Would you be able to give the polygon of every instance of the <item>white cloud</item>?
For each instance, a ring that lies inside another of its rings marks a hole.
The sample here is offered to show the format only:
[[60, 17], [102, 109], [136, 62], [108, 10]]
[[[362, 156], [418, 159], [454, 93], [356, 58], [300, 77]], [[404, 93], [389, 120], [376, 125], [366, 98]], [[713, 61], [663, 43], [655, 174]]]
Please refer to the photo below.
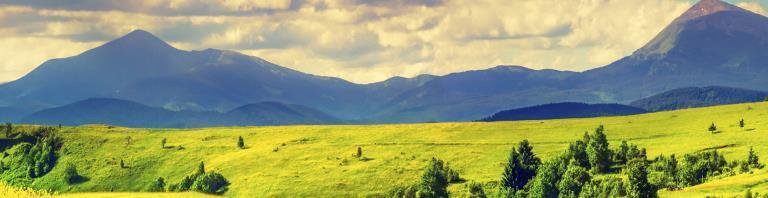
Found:
[[760, 14], [764, 16], [768, 16], [768, 11], [765, 10], [759, 3], [753, 2], [740, 2], [742, 3], [737, 3], [736, 5], [747, 10]]
[[[424, 73], [439, 74], [492, 67], [498, 64], [521, 65], [533, 68], [552, 68], [568, 70], [583, 70], [604, 65], [631, 53], [648, 41], [668, 23], [691, 5], [687, 0], [425, 0], [418, 1], [400, 0], [390, 1], [368, 0], [228, 0], [222, 1], [168, 0], [102, 1], [75, 9], [67, 5], [48, 5], [46, 1], [29, 0], [16, 2], [25, 6], [0, 5], [0, 40], [4, 44], [0, 49], [0, 81], [15, 79], [46, 59], [77, 54], [97, 44], [120, 36], [134, 29], [145, 29], [183, 49], [197, 49], [212, 48], [231, 49], [258, 56], [275, 63], [313, 74], [335, 76], [362, 83], [383, 80], [395, 75], [412, 76]], [[739, 3], [741, 7], [762, 8], [753, 3]], [[40, 41], [36, 47], [16, 50]]]

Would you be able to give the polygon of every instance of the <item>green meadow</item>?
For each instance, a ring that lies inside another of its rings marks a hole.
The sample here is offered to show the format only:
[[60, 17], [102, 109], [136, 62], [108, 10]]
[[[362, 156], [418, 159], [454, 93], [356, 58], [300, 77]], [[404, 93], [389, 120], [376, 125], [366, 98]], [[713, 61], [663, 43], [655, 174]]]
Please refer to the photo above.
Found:
[[[232, 127], [189, 129], [137, 129], [95, 125], [63, 128], [59, 131], [64, 140], [59, 160], [51, 172], [31, 183], [31, 188], [58, 192], [58, 197], [206, 197], [197, 193], [129, 193], [142, 191], [155, 179], [162, 177], [169, 183], [177, 183], [185, 176], [193, 172], [200, 162], [204, 162], [207, 170], [214, 170], [223, 174], [231, 183], [225, 197], [377, 197], [396, 187], [418, 182], [426, 162], [433, 157], [443, 159], [466, 180], [485, 183], [499, 181], [510, 150], [525, 138], [531, 142], [535, 153], [545, 160], [567, 149], [568, 145], [599, 125], [604, 125], [611, 148], [616, 148], [623, 139], [646, 149], [649, 160], [660, 154], [681, 154], [716, 149], [729, 160], [745, 160], [750, 146], [755, 148], [763, 163], [768, 163], [768, 103], [748, 103], [628, 116], [536, 121], [439, 123], [419, 124]], [[754, 192], [768, 193], [768, 171], [756, 170], [752, 173], [738, 174], [734, 176], [712, 178], [705, 183], [675, 191], [659, 191], [661, 197], [741, 196], [748, 187]], [[74, 164], [85, 181], [71, 186], [62, 180], [65, 168], [64, 164]], [[467, 192], [463, 184], [452, 184], [449, 188], [451, 195], [459, 197]], [[720, 133], [712, 134], [706, 129], [714, 122]], [[367, 160], [361, 160], [354, 156], [359, 146]], [[245, 149], [237, 148], [237, 138], [243, 136]], [[738, 127], [740, 119], [744, 119], [746, 127]], [[167, 142], [164, 149], [160, 142], [165, 138]], [[127, 167], [119, 167], [121, 159]]]

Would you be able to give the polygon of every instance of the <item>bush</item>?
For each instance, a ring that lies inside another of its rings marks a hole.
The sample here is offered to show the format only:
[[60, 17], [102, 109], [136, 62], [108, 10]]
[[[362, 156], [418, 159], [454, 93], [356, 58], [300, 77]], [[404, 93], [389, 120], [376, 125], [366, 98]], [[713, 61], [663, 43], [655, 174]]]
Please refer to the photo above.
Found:
[[628, 162], [626, 170], [626, 174], [628, 179], [627, 193], [628, 197], [637, 198], [653, 198], [657, 197], [656, 190], [648, 181], [648, 174], [646, 161], [642, 159], [635, 159]]
[[486, 196], [483, 188], [481, 184], [480, 183], [472, 182], [467, 185], [469, 194], [469, 198], [486, 198]]
[[149, 192], [161, 192], [165, 191], [165, 181], [163, 177], [159, 177], [159, 178], [155, 180], [151, 183], [148, 186], [146, 190]]
[[79, 182], [82, 180], [82, 176], [80, 176], [77, 170], [75, 165], [71, 164], [68, 164], [65, 170], [64, 175], [64, 181], [69, 184], [74, 184]]
[[417, 194], [420, 197], [448, 197], [447, 187], [449, 183], [448, 184], [448, 180], [444, 174], [443, 167], [444, 164], [443, 161], [433, 157], [427, 165], [423, 174], [421, 180]]
[[713, 123], [709, 126], [708, 130], [709, 132], [714, 133], [717, 131], [717, 128], [715, 124]]
[[209, 172], [198, 176], [195, 180], [191, 187], [191, 190], [211, 194], [222, 194], [227, 191], [230, 184], [220, 173], [213, 172]]
[[164, 149], [166, 148], [167, 139], [165, 138], [164, 137], [161, 141], [161, 148]]
[[603, 173], [607, 171], [611, 163], [609, 145], [605, 134], [604, 133], [604, 128], [601, 124], [589, 138], [587, 142], [587, 155], [592, 171], [596, 173]]

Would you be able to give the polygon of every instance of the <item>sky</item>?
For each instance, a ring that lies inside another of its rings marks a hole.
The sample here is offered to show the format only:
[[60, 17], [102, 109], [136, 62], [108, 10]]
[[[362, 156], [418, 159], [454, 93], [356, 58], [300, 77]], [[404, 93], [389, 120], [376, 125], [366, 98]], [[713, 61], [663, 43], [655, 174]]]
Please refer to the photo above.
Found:
[[[210, 48], [234, 50], [246, 54], [260, 57], [276, 64], [312, 74], [338, 77], [357, 83], [367, 83], [381, 81], [394, 76], [412, 77], [421, 74], [443, 75], [448, 73], [488, 68], [498, 65], [519, 65], [536, 69], [551, 69], [581, 71], [606, 65], [633, 52], [650, 40], [670, 22], [698, 1], [688, 0], [371, 0], [59, 0], [0, 0], [0, 82], [12, 81], [25, 75], [46, 60], [73, 56], [137, 29], [149, 31], [177, 48], [185, 50], [199, 50]], [[732, 4], [766, 15], [768, 0], [727, 0]]]

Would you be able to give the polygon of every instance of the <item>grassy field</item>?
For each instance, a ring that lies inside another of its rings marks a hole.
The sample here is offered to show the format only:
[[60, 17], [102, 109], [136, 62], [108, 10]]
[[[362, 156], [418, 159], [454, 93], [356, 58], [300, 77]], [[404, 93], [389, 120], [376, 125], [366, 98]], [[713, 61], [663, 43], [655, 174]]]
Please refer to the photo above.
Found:
[[[751, 103], [629, 116], [558, 120], [481, 123], [445, 123], [423, 124], [316, 126], [248, 127], [210, 128], [198, 129], [136, 129], [100, 126], [66, 127], [61, 131], [65, 140], [59, 165], [52, 172], [32, 183], [34, 188], [62, 192], [62, 196], [76, 197], [133, 196], [203, 196], [199, 194], [146, 194], [102, 193], [69, 194], [65, 192], [122, 192], [141, 191], [155, 178], [164, 177], [168, 183], [176, 183], [184, 176], [192, 172], [199, 162], [204, 161], [208, 170], [218, 170], [231, 181], [230, 190], [224, 195], [230, 197], [354, 197], [379, 195], [398, 185], [406, 185], [417, 181], [427, 160], [433, 157], [444, 159], [466, 179], [481, 182], [498, 181], [510, 149], [523, 139], [530, 140], [537, 155], [547, 158], [566, 149], [568, 144], [601, 124], [605, 125], [611, 147], [615, 148], [622, 139], [648, 149], [649, 158], [662, 154], [681, 154], [719, 147], [729, 160], [746, 158], [748, 148], [752, 145], [761, 157], [762, 164], [768, 161], [768, 103]], [[748, 187], [757, 192], [768, 192], [768, 172], [758, 171], [752, 174], [743, 174], [719, 179], [678, 191], [660, 192], [663, 197], [699, 197], [707, 195], [730, 196], [741, 195]], [[70, 186], [61, 180], [65, 165], [74, 163], [88, 181]], [[363, 155], [373, 160], [361, 161], [353, 157], [357, 147], [362, 147]], [[246, 149], [236, 148], [237, 136], [245, 138]], [[714, 121], [721, 133], [712, 134], [706, 129]], [[462, 184], [449, 187], [454, 194], [461, 194], [464, 190]], [[738, 128], [738, 121], [743, 118], [746, 122], [746, 128]], [[162, 138], [167, 138], [169, 148], [161, 148]], [[118, 162], [122, 159], [129, 168], [121, 168]]]

